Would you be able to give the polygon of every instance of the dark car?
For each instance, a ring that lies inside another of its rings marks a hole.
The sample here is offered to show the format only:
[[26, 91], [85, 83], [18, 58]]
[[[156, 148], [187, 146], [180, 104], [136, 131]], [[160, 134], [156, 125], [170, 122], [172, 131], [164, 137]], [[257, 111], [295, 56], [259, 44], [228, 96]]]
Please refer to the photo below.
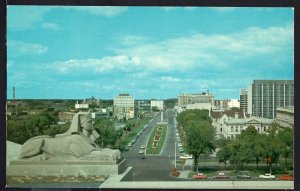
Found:
[[236, 174], [238, 175], [234, 176], [234, 179], [251, 179], [251, 176], [246, 174]]

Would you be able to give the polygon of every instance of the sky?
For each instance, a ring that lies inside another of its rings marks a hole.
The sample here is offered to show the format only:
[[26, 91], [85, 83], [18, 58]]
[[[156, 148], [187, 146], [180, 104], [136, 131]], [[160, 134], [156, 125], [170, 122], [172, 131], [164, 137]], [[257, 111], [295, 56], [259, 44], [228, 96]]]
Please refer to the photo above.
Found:
[[175, 98], [181, 93], [196, 93], [208, 91], [214, 95], [215, 99], [238, 99], [240, 88], [246, 89], [253, 80], [264, 79], [281, 79], [294, 80], [294, 12], [292, 8], [276, 8], [186, 7], [114, 7], [104, 6], [100, 7], [60, 6], [8, 6], [7, 15], [7, 98], [12, 99], [14, 86], [16, 90], [16, 98], [23, 99], [82, 99], [92, 97], [103, 99], [111, 99], [120, 93], [128, 93], [136, 99], [162, 99]]

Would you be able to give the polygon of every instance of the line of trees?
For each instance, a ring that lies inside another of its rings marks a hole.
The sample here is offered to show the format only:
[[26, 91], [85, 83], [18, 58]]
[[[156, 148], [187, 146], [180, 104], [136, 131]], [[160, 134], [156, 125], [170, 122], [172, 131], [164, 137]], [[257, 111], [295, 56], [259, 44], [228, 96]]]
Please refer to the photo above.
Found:
[[181, 113], [177, 115], [177, 121], [179, 126], [182, 127], [185, 134], [185, 140], [186, 148], [188, 153], [193, 155], [194, 159], [194, 171], [197, 171], [200, 155], [210, 153], [215, 150], [214, 137], [215, 134], [211, 119], [209, 116], [209, 110], [204, 110], [195, 109], [193, 110], [188, 110]]
[[68, 130], [70, 125], [68, 122], [68, 124], [60, 125], [55, 125], [53, 124], [57, 124], [58, 118], [57, 119], [57, 114], [48, 112], [44, 112], [40, 114], [39, 114], [19, 116], [13, 116], [8, 119], [7, 124], [7, 140], [11, 141], [16, 143], [23, 144], [29, 139], [36, 136], [42, 135], [46, 135], [53, 136], [56, 134], [62, 133]]
[[287, 128], [285, 129], [279, 129], [279, 125], [274, 122], [268, 130], [266, 134], [259, 134], [254, 126], [250, 126], [238, 136], [234, 139], [220, 139], [218, 142], [218, 146], [220, 150], [217, 153], [217, 157], [219, 160], [219, 162], [223, 162], [226, 169], [227, 162], [230, 162], [234, 170], [238, 170], [238, 168], [243, 167], [247, 168], [247, 164], [255, 162], [257, 170], [259, 162], [264, 162], [271, 171], [273, 163], [277, 164], [279, 162], [280, 156], [285, 158], [285, 168], [288, 169], [288, 164], [287, 162], [288, 158], [292, 156], [293, 152], [293, 131]]

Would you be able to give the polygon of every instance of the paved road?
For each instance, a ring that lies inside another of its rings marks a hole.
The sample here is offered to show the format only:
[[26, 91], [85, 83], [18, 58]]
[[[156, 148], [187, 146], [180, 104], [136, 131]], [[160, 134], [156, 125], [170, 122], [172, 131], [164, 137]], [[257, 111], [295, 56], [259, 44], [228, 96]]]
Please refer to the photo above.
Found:
[[151, 133], [157, 122], [160, 121], [160, 114], [157, 115], [149, 124], [147, 128], [128, 152], [123, 153], [123, 155], [127, 160], [127, 165], [133, 167], [133, 181], [177, 181], [182, 179], [175, 178], [170, 175], [171, 170], [174, 166], [174, 160], [175, 162], [174, 156], [176, 135], [175, 131], [174, 114], [175, 114], [173, 110], [167, 110], [165, 113], [168, 123], [168, 127], [166, 136], [165, 143], [160, 154], [158, 155], [146, 155], [146, 159], [140, 159], [141, 154], [138, 153], [139, 149], [142, 144], [147, 145], [148, 140]]

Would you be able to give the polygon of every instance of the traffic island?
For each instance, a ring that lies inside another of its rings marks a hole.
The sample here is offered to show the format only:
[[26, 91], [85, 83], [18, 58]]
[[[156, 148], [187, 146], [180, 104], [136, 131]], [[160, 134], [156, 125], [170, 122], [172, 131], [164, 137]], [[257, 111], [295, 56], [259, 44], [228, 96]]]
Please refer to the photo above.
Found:
[[165, 140], [167, 129], [167, 125], [157, 125], [153, 130], [151, 136], [149, 137], [146, 154], [160, 154], [161, 150]]

